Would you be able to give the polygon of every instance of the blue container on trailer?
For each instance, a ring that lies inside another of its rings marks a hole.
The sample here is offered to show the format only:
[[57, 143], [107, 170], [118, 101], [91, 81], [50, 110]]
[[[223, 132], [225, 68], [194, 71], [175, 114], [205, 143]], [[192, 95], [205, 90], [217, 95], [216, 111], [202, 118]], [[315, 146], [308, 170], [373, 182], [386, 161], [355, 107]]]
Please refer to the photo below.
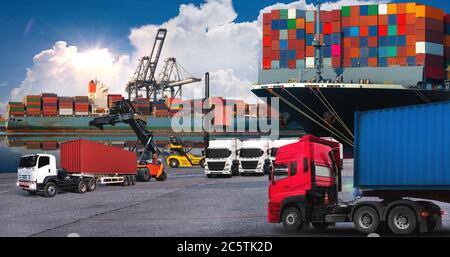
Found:
[[288, 59], [291, 60], [295, 60], [296, 58], [296, 50], [288, 50]]
[[368, 59], [369, 58], [361, 57], [359, 61], [360, 63], [360, 67], [368, 67]]
[[350, 27], [350, 37], [359, 37], [359, 27]]
[[280, 50], [280, 60], [286, 60], [287, 62], [288, 58], [288, 51], [286, 50]]
[[323, 47], [323, 53], [324, 57], [331, 57], [332, 54], [331, 47], [330, 45], [327, 45]]
[[359, 63], [359, 58], [352, 58], [351, 61], [351, 66], [354, 67], [359, 67], [360, 65], [359, 66], [360, 61]]
[[354, 153], [354, 187], [362, 189], [385, 190], [450, 190], [450, 132], [450, 101], [436, 103], [377, 110], [355, 113], [355, 129], [354, 134], [355, 138]]
[[368, 31], [369, 36], [377, 36], [378, 34], [378, 27], [376, 26], [369, 26]]

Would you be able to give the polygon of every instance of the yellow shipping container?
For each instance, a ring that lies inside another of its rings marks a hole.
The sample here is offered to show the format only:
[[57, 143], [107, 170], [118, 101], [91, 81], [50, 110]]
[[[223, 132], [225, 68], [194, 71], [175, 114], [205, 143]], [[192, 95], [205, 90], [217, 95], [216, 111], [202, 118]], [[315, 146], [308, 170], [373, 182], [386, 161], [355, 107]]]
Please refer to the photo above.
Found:
[[429, 18], [440, 21], [444, 21], [444, 13], [442, 9], [435, 8], [430, 6], [420, 5], [416, 5], [416, 18]]
[[415, 13], [416, 13], [416, 3], [407, 3], [406, 10], [408, 14]]
[[396, 14], [397, 12], [397, 4], [388, 4], [388, 14]]

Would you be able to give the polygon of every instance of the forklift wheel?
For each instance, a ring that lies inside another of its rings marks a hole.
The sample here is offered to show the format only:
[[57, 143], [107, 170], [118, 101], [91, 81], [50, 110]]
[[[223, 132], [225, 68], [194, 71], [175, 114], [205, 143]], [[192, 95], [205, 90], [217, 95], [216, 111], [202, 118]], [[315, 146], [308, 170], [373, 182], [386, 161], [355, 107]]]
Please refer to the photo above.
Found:
[[148, 169], [146, 168], [142, 168], [138, 170], [138, 181], [145, 182], [147, 182], [151, 180], [151, 176]]
[[165, 181], [167, 178], [167, 173], [164, 171], [163, 171], [160, 176], [155, 179], [158, 181]]
[[282, 222], [285, 229], [289, 231], [297, 231], [302, 229], [303, 227], [303, 220], [302, 215], [298, 208], [294, 207], [290, 207], [285, 210], [284, 211], [282, 215]]
[[176, 159], [170, 159], [169, 162], [169, 166], [172, 168], [178, 168], [179, 166], [179, 161]]

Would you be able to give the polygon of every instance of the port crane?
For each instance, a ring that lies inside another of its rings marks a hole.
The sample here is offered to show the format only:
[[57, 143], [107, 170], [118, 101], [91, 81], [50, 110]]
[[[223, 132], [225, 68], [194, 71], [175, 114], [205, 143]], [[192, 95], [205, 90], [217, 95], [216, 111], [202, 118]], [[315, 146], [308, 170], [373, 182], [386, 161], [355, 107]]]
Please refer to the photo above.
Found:
[[138, 174], [138, 180], [146, 182], [150, 180], [152, 176], [158, 181], [164, 181], [167, 177], [164, 167], [159, 158], [160, 151], [155, 143], [153, 133], [146, 129], [146, 119], [136, 110], [128, 99], [122, 99], [121, 101], [115, 102], [108, 115], [97, 117], [89, 122], [89, 126], [94, 126], [102, 130], [105, 125], [113, 125], [120, 123], [124, 123], [129, 125], [137, 136], [137, 140], [135, 145], [133, 148], [133, 152], [135, 149], [139, 141], [144, 147], [137, 164]]
[[188, 73], [181, 64], [173, 56], [166, 59], [158, 78], [156, 76], [156, 70], [167, 34], [167, 29], [158, 29], [156, 36], [150, 55], [140, 58], [138, 66], [134, 74], [126, 87], [126, 91], [128, 95], [128, 99], [132, 100], [145, 95], [145, 97], [154, 101], [158, 100], [158, 98], [163, 98], [166, 94], [170, 94], [170, 97], [175, 97], [180, 94], [181, 96], [181, 89], [184, 85], [201, 81], [201, 79], [197, 78]]

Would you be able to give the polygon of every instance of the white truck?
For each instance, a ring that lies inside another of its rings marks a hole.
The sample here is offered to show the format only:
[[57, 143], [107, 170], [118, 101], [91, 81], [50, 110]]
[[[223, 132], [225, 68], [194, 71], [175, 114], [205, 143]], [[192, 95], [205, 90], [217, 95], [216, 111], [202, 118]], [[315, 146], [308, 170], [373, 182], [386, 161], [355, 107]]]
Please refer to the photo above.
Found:
[[239, 139], [233, 138], [235, 139], [224, 139], [212, 140], [209, 142], [209, 146], [206, 150], [205, 169], [205, 173], [207, 176], [209, 178], [217, 176], [224, 176], [231, 177], [239, 174], [239, 168], [238, 151], [240, 150], [242, 143]]
[[243, 141], [241, 150], [239, 152], [239, 174], [243, 176], [245, 175], [252, 174], [261, 175], [268, 174], [271, 166], [270, 161], [270, 157], [269, 153], [272, 146], [272, 141], [269, 139], [260, 138], [262, 139], [252, 139]]
[[[269, 152], [270, 158], [271, 167], [274, 167], [275, 158], [279, 148], [283, 147], [283, 146], [298, 142], [299, 140], [299, 138], [283, 138], [285, 139], [274, 140], [271, 148]], [[285, 168], [275, 167], [275, 171], [276, 173], [280, 173], [284, 172], [287, 173], [287, 168]]]

